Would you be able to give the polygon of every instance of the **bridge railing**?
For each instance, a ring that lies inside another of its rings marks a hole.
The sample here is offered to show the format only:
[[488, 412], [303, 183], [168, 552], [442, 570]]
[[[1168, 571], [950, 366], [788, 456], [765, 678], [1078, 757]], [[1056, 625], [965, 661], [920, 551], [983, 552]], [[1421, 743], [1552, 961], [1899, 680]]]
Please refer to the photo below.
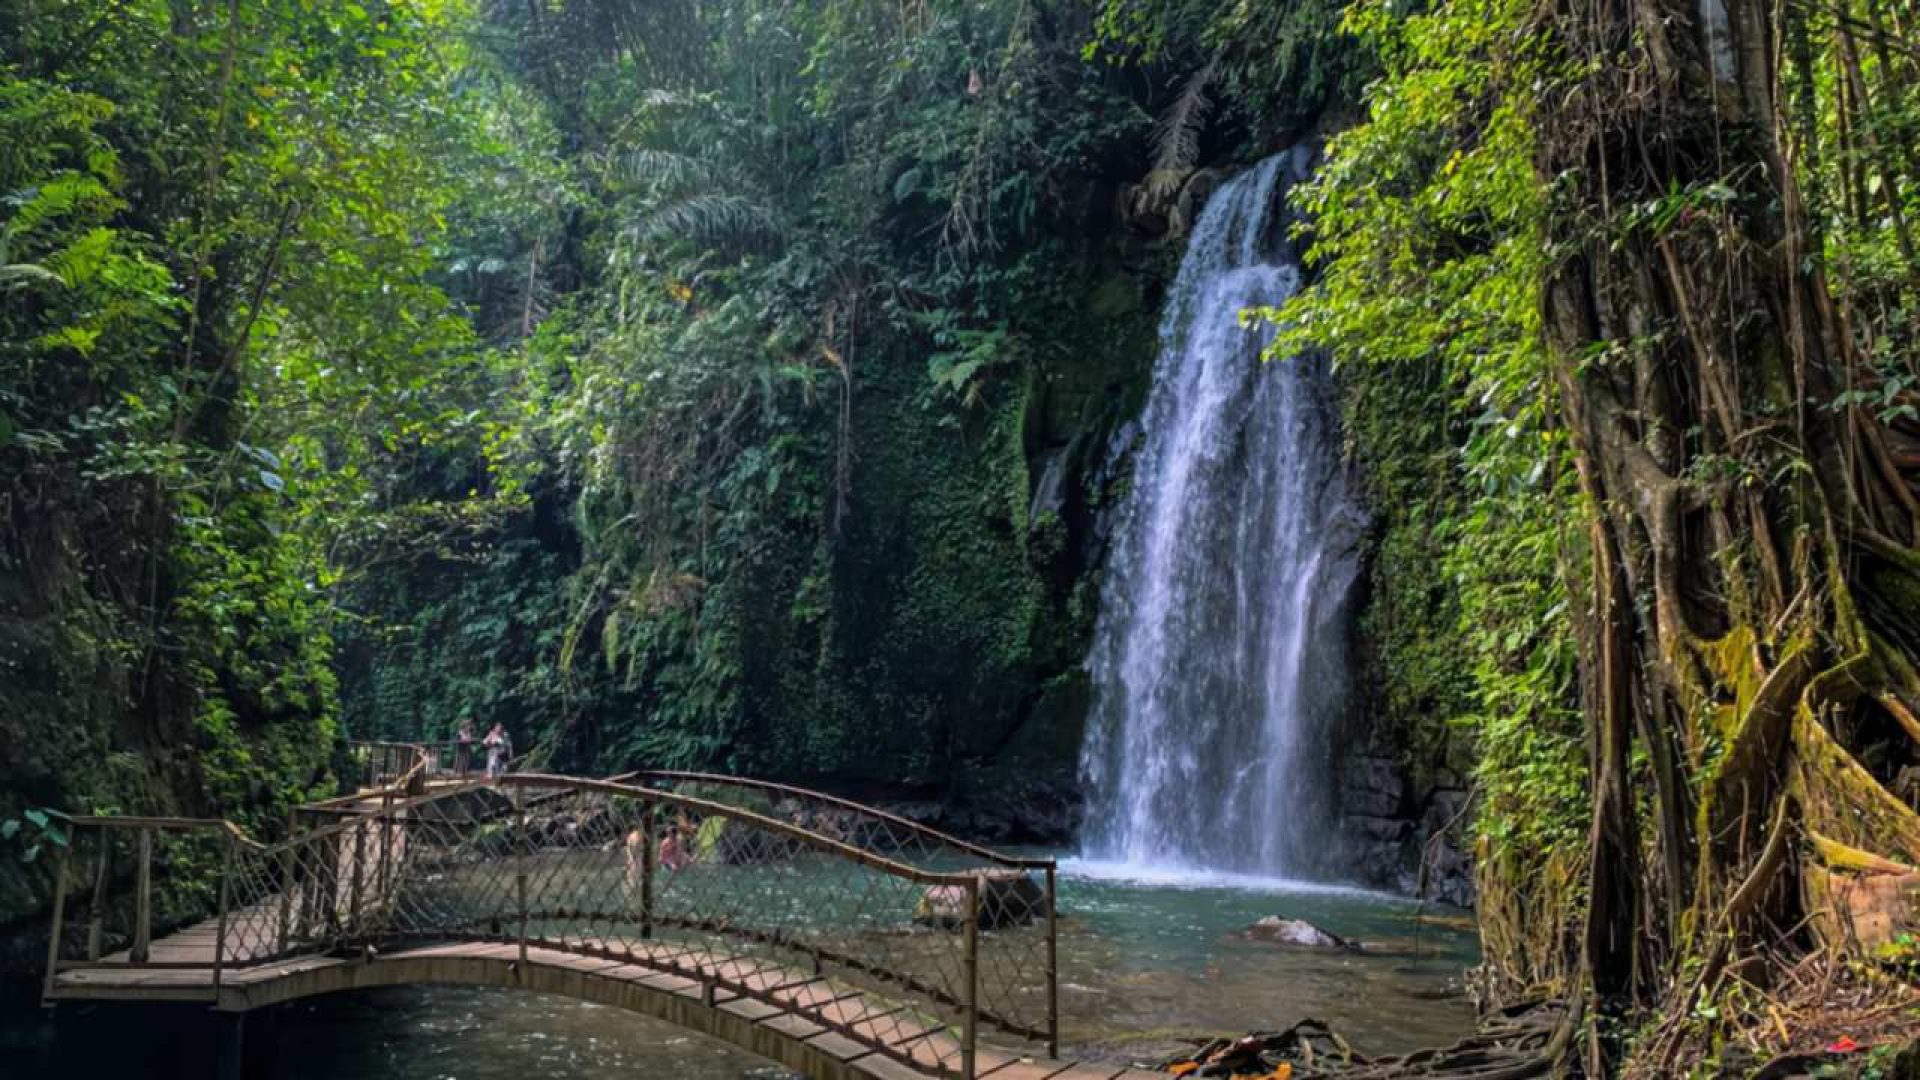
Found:
[[848, 803], [829, 821], [791, 799], [755, 808], [626, 782], [520, 775], [453, 786], [317, 828], [282, 845], [239, 853], [231, 872], [221, 955], [229, 969], [370, 944], [465, 941], [564, 951], [640, 965], [695, 981], [709, 999], [723, 991], [791, 1008], [808, 1002], [808, 1017], [900, 1062], [956, 1075], [970, 1075], [982, 1026], [1052, 1043], [1057, 1033], [1051, 977], [1054, 919], [1044, 860], [1006, 860], [881, 814], [861, 815]]
[[438, 768], [450, 767], [452, 760], [451, 753], [441, 756], [448, 748], [435, 744], [357, 740], [348, 742], [348, 758], [354, 768], [358, 788], [363, 790], [392, 788], [418, 795], [426, 778]]
[[[597, 781], [534, 774], [445, 784], [409, 799], [396, 787], [350, 802], [304, 808], [285, 842], [257, 845], [226, 822], [128, 818], [78, 818], [59, 875], [48, 975], [87, 966], [211, 967], [214, 993], [233, 973], [318, 955], [349, 956], [431, 941], [505, 945], [524, 961], [530, 947], [605, 958], [689, 979], [710, 1003], [719, 993], [753, 998], [801, 1014], [878, 1052], [921, 1069], [972, 1077], [983, 1026], [1057, 1047], [1054, 867], [1050, 861], [1009, 857], [858, 804], [782, 786], [693, 774]], [[179, 880], [217, 881], [217, 895], [194, 898], [212, 925], [166, 938], [166, 949], [151, 956], [153, 877], [157, 869], [220, 871], [182, 874]], [[92, 904], [69, 904], [68, 880], [91, 883]], [[110, 884], [123, 871], [137, 878], [131, 892]], [[132, 909], [123, 912], [108, 898], [125, 895]]]
[[[46, 970], [46, 986], [50, 990], [59, 972], [83, 968], [150, 968], [159, 970], [206, 967], [205, 957], [152, 949], [156, 926], [164, 930], [211, 912], [225, 912], [229, 872], [241, 853], [264, 849], [229, 821], [214, 819], [101, 815], [68, 818], [68, 843], [60, 850], [54, 873], [54, 894]], [[210, 943], [219, 937], [217, 925], [207, 936]]]
[[[411, 795], [423, 794], [427, 780], [437, 777], [461, 777], [484, 773], [488, 749], [478, 738], [464, 744], [466, 771], [461, 770], [463, 744], [456, 738], [414, 742], [367, 740], [356, 740], [348, 742], [348, 756], [358, 788], [362, 792], [391, 788]], [[540, 744], [506, 762], [507, 773], [537, 769], [551, 752], [551, 746]]]
[[619, 779], [750, 809], [780, 820], [791, 821], [860, 849], [921, 869], [975, 874], [983, 883], [981, 919], [986, 931], [980, 942], [981, 1005], [1010, 1032], [1046, 1042], [1051, 1051], [1058, 1051], [1057, 869], [1054, 859], [1014, 856], [951, 835], [905, 817], [847, 799], [778, 782], [692, 771], [644, 770]]

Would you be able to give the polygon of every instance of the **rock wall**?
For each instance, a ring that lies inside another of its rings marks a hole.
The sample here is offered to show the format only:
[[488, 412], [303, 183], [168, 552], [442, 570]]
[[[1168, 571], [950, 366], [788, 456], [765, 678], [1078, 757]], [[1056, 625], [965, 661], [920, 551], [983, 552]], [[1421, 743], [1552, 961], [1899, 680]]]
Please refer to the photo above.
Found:
[[1469, 833], [1471, 792], [1464, 772], [1451, 765], [1413, 766], [1403, 757], [1373, 751], [1349, 755], [1341, 773], [1342, 821], [1353, 856], [1356, 877], [1367, 885], [1468, 909], [1475, 905], [1475, 890]]

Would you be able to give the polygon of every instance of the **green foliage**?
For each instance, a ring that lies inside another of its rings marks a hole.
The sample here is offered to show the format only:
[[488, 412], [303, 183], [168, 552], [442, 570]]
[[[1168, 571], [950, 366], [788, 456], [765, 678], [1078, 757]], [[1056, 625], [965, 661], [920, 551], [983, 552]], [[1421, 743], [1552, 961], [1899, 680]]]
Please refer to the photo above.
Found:
[[[0, 651], [9, 669], [0, 728], [20, 753], [9, 758], [0, 812], [23, 800], [157, 812], [230, 813], [273, 828], [287, 803], [326, 790], [335, 723], [331, 589], [378, 541], [412, 522], [426, 536], [462, 515], [383, 486], [398, 452], [426, 447], [501, 448], [501, 419], [472, 409], [497, 378], [468, 316], [434, 280], [454, 204], [481, 206], [496, 177], [459, 168], [495, 158], [502, 115], [475, 108], [457, 91], [463, 4], [124, 4], [77, 0], [28, 0], [0, 12], [0, 135], [14, 150], [0, 158], [0, 486], [9, 507], [0, 540]], [[511, 476], [483, 494], [511, 501]]]
[[1097, 6], [1097, 34], [1088, 47], [1088, 54], [1200, 73], [1171, 103], [1177, 107], [1186, 94], [1204, 91], [1222, 101], [1233, 122], [1251, 129], [1256, 144], [1291, 141], [1323, 121], [1328, 110], [1356, 99], [1370, 70], [1364, 34], [1357, 38], [1341, 18], [1346, 5], [1338, 0], [1293, 0], [1261, 4], [1224, 4], [1206, 0], [1103, 0]]
[[[679, 56], [637, 43], [619, 52], [561, 47], [589, 24], [619, 35], [616, 5], [554, 4], [550, 23], [508, 9], [488, 13], [487, 57], [567, 132], [562, 171], [579, 179], [577, 214], [548, 248], [568, 254], [527, 271], [557, 288], [521, 337], [520, 399], [528, 410], [497, 452], [504, 468], [524, 465], [562, 530], [537, 542], [580, 545], [538, 571], [540, 600], [496, 577], [527, 565], [485, 551], [525, 523], [504, 520], [471, 535], [472, 557], [381, 569], [350, 589], [369, 611], [368, 638], [402, 650], [368, 654], [385, 711], [448, 724], [459, 695], [605, 768], [640, 762], [937, 777], [942, 745], [985, 710], [976, 754], [1020, 717], [1027, 685], [1078, 656], [1053, 644], [1066, 596], [1043, 572], [1067, 542], [1051, 533], [1042, 555], [1028, 549], [1029, 443], [1065, 441], [1064, 426], [1107, 423], [1108, 413], [1046, 418], [1029, 409], [1034, 384], [1134, 377], [1139, 346], [1114, 376], [1085, 344], [1106, 331], [1151, 344], [1145, 312], [1121, 303], [1106, 324], [1085, 315], [1087, 267], [1107, 253], [1079, 235], [1088, 195], [1115, 150], [1143, 137], [1148, 118], [1081, 59], [1085, 15], [1017, 2], [890, 9], [850, 2], [797, 8], [745, 1], [660, 12]], [[445, 646], [459, 624], [517, 628], [490, 651]], [[449, 589], [442, 576], [469, 573], [482, 585]]]
[[19, 859], [29, 863], [36, 861], [43, 850], [65, 848], [70, 842], [70, 829], [62, 824], [65, 815], [58, 811], [45, 808], [26, 807], [16, 816], [0, 818], [0, 843], [15, 848]]
[[1256, 313], [1279, 324], [1275, 357], [1316, 346], [1331, 350], [1349, 387], [1348, 428], [1368, 467], [1369, 501], [1384, 518], [1367, 626], [1387, 705], [1399, 716], [1429, 717], [1422, 739], [1433, 742], [1435, 721], [1467, 728], [1477, 750], [1479, 861], [1492, 966], [1512, 978], [1558, 978], [1556, 933], [1526, 938], [1571, 911], [1585, 835], [1585, 769], [1568, 592], [1584, 566], [1581, 505], [1559, 416], [1557, 384], [1541, 338], [1536, 297], [1546, 269], [1542, 227], [1545, 197], [1533, 172], [1532, 85], [1547, 69], [1533, 48], [1524, 0], [1452, 0], [1408, 17], [1384, 3], [1360, 2], [1344, 22], [1380, 58], [1386, 73], [1367, 93], [1367, 120], [1333, 138], [1320, 173], [1301, 195], [1320, 277], [1282, 310]]

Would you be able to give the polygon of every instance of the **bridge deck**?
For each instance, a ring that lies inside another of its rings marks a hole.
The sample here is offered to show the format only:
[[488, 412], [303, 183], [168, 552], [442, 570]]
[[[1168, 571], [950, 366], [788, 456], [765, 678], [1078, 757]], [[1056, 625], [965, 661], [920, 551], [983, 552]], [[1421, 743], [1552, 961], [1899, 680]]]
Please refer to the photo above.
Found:
[[[524, 969], [516, 942], [455, 942], [428, 944], [360, 957], [304, 956], [250, 966], [224, 968], [215, 986], [214, 963], [217, 920], [207, 920], [153, 941], [148, 964], [133, 964], [125, 951], [102, 956], [100, 965], [57, 972], [47, 999], [127, 1002], [204, 1002], [219, 1010], [242, 1012], [314, 994], [374, 986], [435, 983], [517, 986], [597, 1000], [714, 1033], [714, 1021], [763, 1030], [764, 1037], [733, 1031], [727, 1038], [817, 1074], [904, 1080], [941, 1075], [938, 1066], [956, 1053], [953, 1038], [938, 1025], [905, 1018], [910, 1008], [835, 979], [773, 969], [757, 958], [707, 953], [692, 956], [681, 946], [637, 947], [631, 960], [585, 955], [592, 942], [567, 942], [581, 952], [528, 944]], [[976, 1075], [1001, 1080], [1148, 1080], [1165, 1074], [1129, 1067], [1026, 1056], [982, 1045]], [[871, 1049], [882, 1019], [889, 1042], [927, 1064], [920, 1070]], [[737, 979], [743, 976], [760, 991], [752, 997], [713, 984], [714, 979]], [[840, 1033], [851, 1025], [859, 1039]]]

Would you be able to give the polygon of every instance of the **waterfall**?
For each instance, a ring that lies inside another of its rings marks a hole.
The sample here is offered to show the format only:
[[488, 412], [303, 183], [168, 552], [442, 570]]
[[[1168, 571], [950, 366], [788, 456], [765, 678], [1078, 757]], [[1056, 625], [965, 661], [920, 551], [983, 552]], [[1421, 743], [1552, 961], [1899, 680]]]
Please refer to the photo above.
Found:
[[1328, 856], [1332, 775], [1329, 724], [1346, 699], [1347, 598], [1356, 573], [1362, 514], [1347, 486], [1326, 362], [1315, 355], [1261, 364], [1272, 329], [1241, 324], [1242, 308], [1280, 303], [1301, 285], [1302, 267], [1286, 236], [1285, 192], [1310, 168], [1310, 152], [1297, 148], [1268, 159], [1216, 191], [1195, 226], [1162, 317], [1158, 359], [1108, 564], [1090, 658], [1093, 698], [1081, 764], [1088, 800], [1082, 847], [1087, 858], [1146, 867], [1185, 867], [1274, 875], [1312, 875]]

